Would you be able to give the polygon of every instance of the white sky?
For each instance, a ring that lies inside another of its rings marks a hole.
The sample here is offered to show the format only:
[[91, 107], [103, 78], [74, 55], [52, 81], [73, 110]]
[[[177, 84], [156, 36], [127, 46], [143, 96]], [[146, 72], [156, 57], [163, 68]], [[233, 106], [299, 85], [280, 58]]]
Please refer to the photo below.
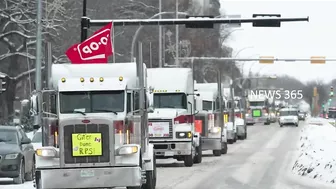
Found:
[[[336, 58], [336, 0], [322, 1], [308, 1], [298, 0], [294, 1], [284, 0], [265, 0], [261, 1], [249, 0], [221, 0], [221, 12], [230, 15], [239, 14], [244, 18], [251, 18], [253, 13], [281, 14], [282, 17], [305, 17], [309, 16], [309, 22], [300, 22], [282, 23], [281, 28], [260, 28], [252, 27], [252, 24], [242, 24], [241, 29], [237, 28], [233, 28], [232, 37], [227, 42], [234, 50], [234, 55], [240, 51], [237, 57], [242, 58], [257, 58], [260, 56], [273, 56], [279, 58], [309, 58], [312, 56], [326, 56], [326, 58]], [[336, 78], [336, 62], [328, 62], [322, 65], [310, 64], [310, 62], [276, 62], [272, 65], [253, 63], [255, 62], [246, 62], [244, 65], [244, 73], [247, 74], [250, 69], [254, 72], [258, 72], [262, 74], [275, 74], [280, 75], [285, 74], [296, 77], [302, 81], [321, 79], [327, 81]]]

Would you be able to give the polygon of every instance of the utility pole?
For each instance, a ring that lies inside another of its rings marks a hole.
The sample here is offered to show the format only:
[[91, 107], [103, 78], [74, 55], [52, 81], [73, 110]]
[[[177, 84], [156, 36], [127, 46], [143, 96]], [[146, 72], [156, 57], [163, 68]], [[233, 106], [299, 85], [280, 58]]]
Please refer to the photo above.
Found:
[[[178, 65], [179, 61], [179, 25], [176, 25], [175, 31], [176, 35], [175, 33], [176, 37], [175, 35], [176, 39], [176, 54], [175, 65]], [[176, 19], [178, 19], [178, 16], [179, 4], [178, 0], [176, 0]]]
[[[42, 75], [41, 70], [42, 66], [41, 62], [42, 52], [42, 31], [41, 33], [42, 28], [41, 24], [42, 16], [42, 0], [38, 0], [37, 9], [37, 23], [36, 42], [36, 63], [35, 70], [36, 68], [35, 79], [35, 83], [37, 95], [38, 103], [37, 102], [38, 110], [37, 114], [38, 120], [38, 125], [43, 128], [42, 129], [42, 133], [46, 132], [45, 131], [42, 125], [42, 86], [41, 79]], [[42, 146], [48, 145], [47, 144], [47, 138], [43, 136]]]
[[224, 112], [223, 106], [223, 102], [222, 85], [222, 75], [220, 69], [218, 69], [217, 74], [218, 93], [219, 95], [218, 94], [219, 102], [219, 124], [221, 128], [221, 132], [223, 132], [224, 128], [223, 130], [224, 124], [224, 116], [223, 112]]
[[[159, 25], [159, 66], [160, 68], [163, 67], [162, 60], [162, 25]], [[159, 13], [163, 12], [162, 11], [162, 0], [159, 0]], [[162, 16], [160, 13], [159, 19], [163, 18], [162, 17]]]

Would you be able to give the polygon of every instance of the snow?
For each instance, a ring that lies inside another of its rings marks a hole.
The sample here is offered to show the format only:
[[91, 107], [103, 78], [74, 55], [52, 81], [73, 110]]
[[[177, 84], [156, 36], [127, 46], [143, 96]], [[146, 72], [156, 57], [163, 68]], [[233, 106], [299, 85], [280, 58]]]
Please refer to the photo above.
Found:
[[301, 133], [300, 140], [298, 146], [299, 150], [299, 154], [297, 159], [294, 164], [292, 171], [296, 174], [313, 179], [317, 181], [330, 184], [335, 185], [336, 179], [336, 129], [333, 125], [329, 124], [329, 120], [321, 118], [312, 118], [307, 120], [307, 124], [302, 128]]
[[13, 179], [4, 179], [0, 178], [0, 188], [3, 189], [35, 189], [33, 185], [33, 182], [32, 181], [26, 182], [23, 184], [13, 184]]

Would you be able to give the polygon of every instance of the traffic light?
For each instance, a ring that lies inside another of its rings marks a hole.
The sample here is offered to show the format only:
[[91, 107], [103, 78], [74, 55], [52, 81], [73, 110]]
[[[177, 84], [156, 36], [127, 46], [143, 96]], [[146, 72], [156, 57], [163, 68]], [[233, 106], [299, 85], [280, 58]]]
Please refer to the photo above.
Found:
[[0, 84], [1, 82], [0, 89], [0, 93], [7, 91], [6, 90], [6, 84], [5, 80], [6, 76], [2, 75], [0, 75]]
[[334, 96], [333, 87], [334, 86], [331, 86], [330, 91], [330, 97], [333, 97]]

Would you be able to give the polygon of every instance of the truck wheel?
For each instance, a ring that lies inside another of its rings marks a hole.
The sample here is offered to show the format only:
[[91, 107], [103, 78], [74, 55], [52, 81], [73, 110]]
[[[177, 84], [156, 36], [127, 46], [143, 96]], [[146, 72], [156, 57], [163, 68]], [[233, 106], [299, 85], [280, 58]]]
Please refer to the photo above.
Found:
[[280, 127], [283, 127], [282, 123], [281, 125], [280, 123]]
[[221, 156], [222, 153], [220, 152], [223, 150], [213, 150], [213, 155], [216, 156]]
[[202, 162], [202, 144], [200, 139], [199, 145], [200, 146], [196, 147], [196, 154], [193, 161], [197, 164]]
[[234, 143], [238, 141], [237, 140], [238, 137], [236, 133], [233, 140]]
[[224, 142], [223, 144], [222, 142], [222, 147], [221, 154], [227, 154], [228, 147], [226, 142]]
[[247, 132], [245, 132], [244, 137], [244, 139], [247, 139]]
[[229, 139], [227, 140], [228, 144], [233, 144], [235, 142], [231, 139]]
[[193, 161], [193, 156], [191, 153], [190, 155], [186, 155], [184, 158], [184, 165], [187, 167], [192, 167], [193, 165], [194, 159]]
[[294, 125], [297, 127], [298, 127], [298, 124]]

